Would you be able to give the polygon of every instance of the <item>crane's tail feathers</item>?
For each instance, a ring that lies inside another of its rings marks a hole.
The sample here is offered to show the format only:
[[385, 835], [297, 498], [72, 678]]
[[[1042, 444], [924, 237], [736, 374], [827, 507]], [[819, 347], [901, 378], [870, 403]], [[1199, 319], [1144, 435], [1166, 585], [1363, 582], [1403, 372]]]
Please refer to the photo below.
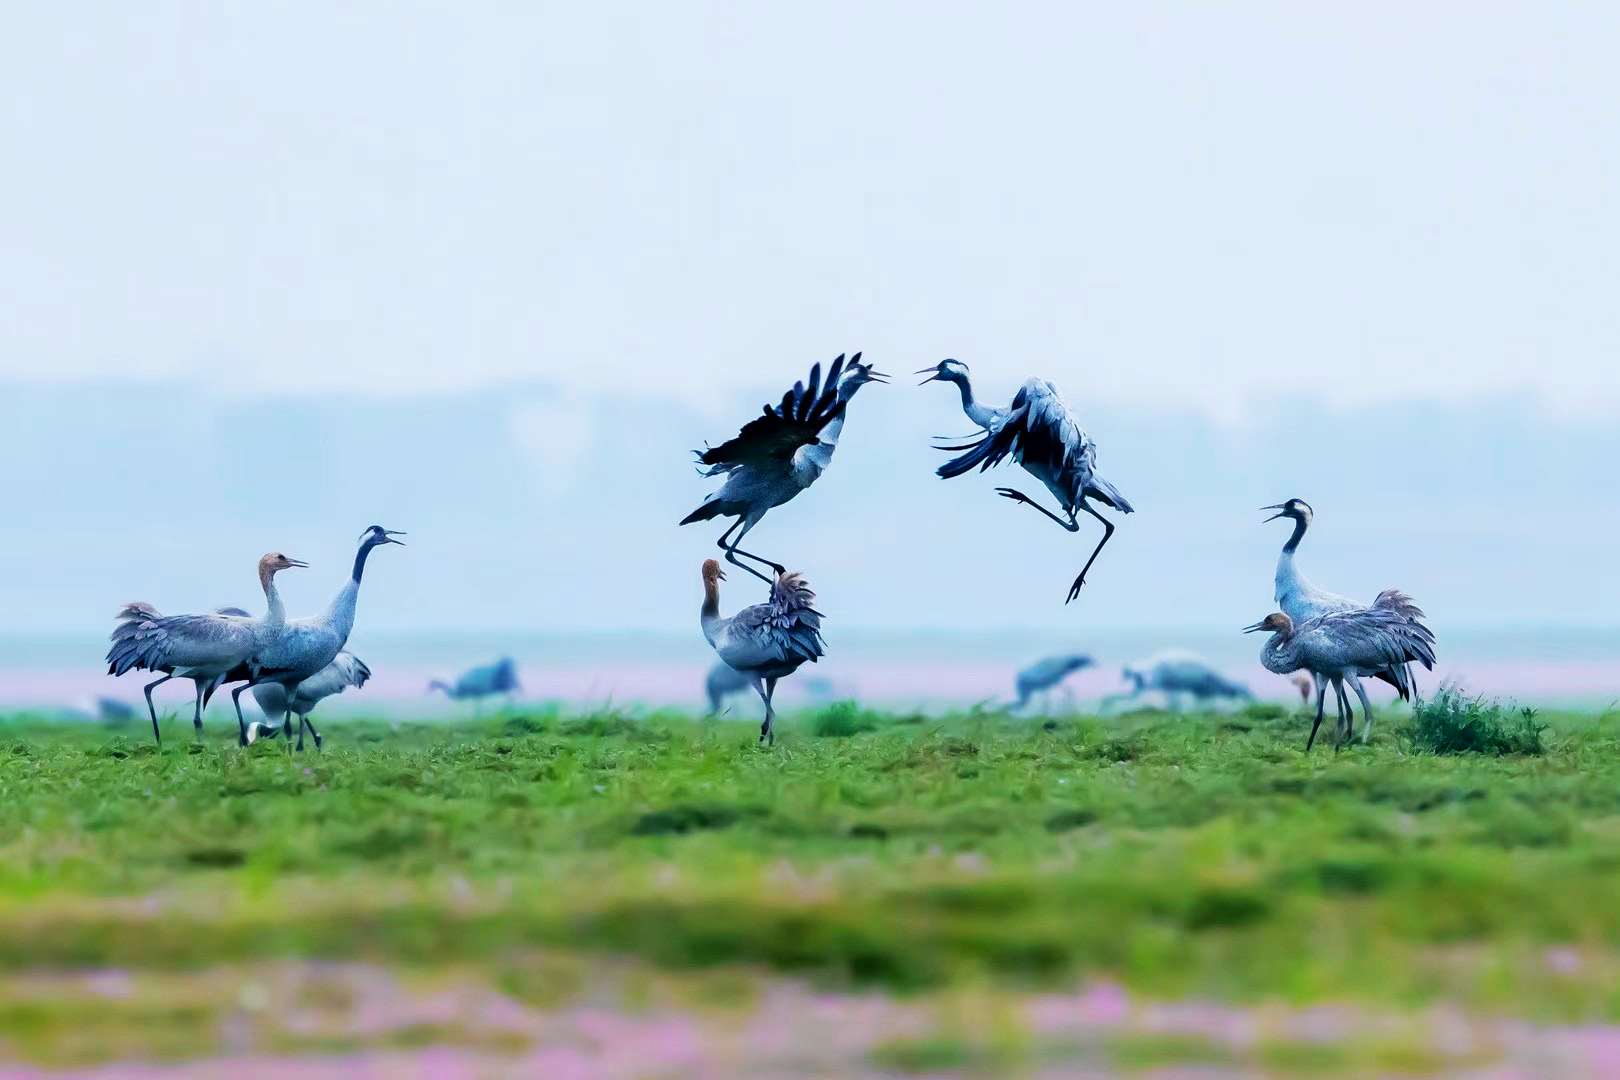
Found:
[[1134, 512], [1133, 506], [1114, 485], [1100, 477], [1094, 475], [1083, 491], [1086, 496], [1096, 499], [1117, 510], [1128, 514]]
[[1409, 620], [1414, 621], [1425, 617], [1425, 613], [1408, 594], [1397, 588], [1390, 588], [1380, 593], [1373, 603], [1373, 607], [1391, 611]]
[[948, 451], [966, 450], [968, 451], [940, 466], [936, 471], [941, 478], [953, 478], [971, 471], [978, 467], [988, 467], [994, 452], [992, 435], [987, 432], [982, 438], [972, 443], [948, 447], [938, 447]]
[[712, 519], [720, 514], [720, 505], [718, 501], [706, 501], [679, 522], [682, 526], [692, 523]]

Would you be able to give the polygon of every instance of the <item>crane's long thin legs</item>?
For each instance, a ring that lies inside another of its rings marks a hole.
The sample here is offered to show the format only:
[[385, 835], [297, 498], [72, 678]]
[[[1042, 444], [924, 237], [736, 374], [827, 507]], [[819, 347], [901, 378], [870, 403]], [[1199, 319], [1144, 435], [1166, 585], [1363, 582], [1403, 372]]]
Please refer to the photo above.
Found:
[[156, 745], [161, 746], [161, 738], [158, 720], [152, 698], [152, 692], [158, 686], [175, 677], [171, 673], [149, 684], [144, 689], [144, 694], [149, 706]]
[[200, 681], [194, 681], [196, 696], [194, 715], [194, 736], [199, 740], [202, 736], [202, 720], [201, 716], [203, 704], [203, 698], [206, 684]]
[[1029, 505], [1055, 522], [1070, 532], [1079, 532], [1079, 526], [1072, 513], [1067, 521], [1048, 510], [1020, 491], [1010, 488], [995, 488], [997, 493], [1016, 502], [1020, 502]]
[[303, 744], [303, 728], [307, 727], [309, 732], [312, 737], [316, 749], [320, 749], [322, 745], [322, 738], [306, 714], [300, 717], [301, 724], [300, 728], [298, 748], [302, 750]]
[[[737, 546], [751, 529], [761, 519], [757, 517], [744, 517], [737, 520], [721, 537], [718, 544], [726, 553], [725, 557], [727, 561], [746, 570], [770, 584], [774, 585], [774, 578], [767, 577], [756, 569], [741, 562], [736, 556], [741, 556], [768, 566], [779, 576], [787, 570], [784, 566], [768, 559], [742, 550]], [[729, 546], [726, 542], [727, 537], [741, 525], [741, 530]]]
[[239, 699], [242, 692], [254, 684], [249, 681], [241, 684], [232, 691], [232, 700], [239, 723], [239, 746], [248, 746], [247, 727], [242, 712]]
[[766, 715], [761, 736], [761, 742], [768, 741], [769, 745], [774, 746], [774, 708], [772, 699], [778, 679], [773, 677], [765, 680], [765, 693]]
[[1338, 716], [1335, 735], [1335, 751], [1339, 750], [1350, 740], [1353, 724], [1353, 714], [1349, 710], [1348, 699], [1344, 689], [1342, 678], [1335, 677], [1332, 681], [1334, 689], [1338, 711]]
[[1310, 735], [1307, 742], [1306, 751], [1310, 751], [1324, 717], [1326, 683], [1318, 678], [1317, 683], [1317, 698], [1316, 715]]
[[1102, 523], [1105, 529], [1105, 533], [1093, 551], [1082, 570], [1072, 585], [1066, 603], [1076, 598], [1085, 582], [1085, 577], [1097, 557], [1115, 531], [1115, 525], [1096, 511], [1089, 503], [1082, 499], [1079, 506]]
[[1370, 743], [1370, 733], [1372, 725], [1372, 717], [1370, 709], [1370, 705], [1365, 688], [1359, 676], [1352, 675], [1349, 679], [1350, 684], [1355, 691], [1362, 704], [1364, 721], [1362, 741], [1365, 746]]

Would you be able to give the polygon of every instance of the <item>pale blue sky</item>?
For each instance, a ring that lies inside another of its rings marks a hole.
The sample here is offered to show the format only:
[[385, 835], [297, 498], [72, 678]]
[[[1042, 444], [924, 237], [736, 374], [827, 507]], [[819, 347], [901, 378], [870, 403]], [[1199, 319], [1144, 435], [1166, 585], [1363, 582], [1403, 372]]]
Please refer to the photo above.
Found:
[[1602, 4], [1207, 3], [1113, 4], [0, 3], [0, 408], [12, 503], [0, 543], [8, 617], [63, 632], [102, 626], [115, 605], [140, 596], [171, 609], [253, 601], [252, 560], [273, 546], [317, 564], [287, 587], [300, 611], [325, 603], [361, 528], [375, 520], [414, 533], [363, 601], [367, 628], [686, 626], [717, 527], [673, 525], [709, 488], [689, 471], [688, 448], [722, 438], [817, 360], [854, 348], [896, 374], [954, 355], [970, 362], [987, 396], [1006, 398], [1029, 373], [1059, 382], [1101, 444], [1101, 470], [1136, 502], [1076, 607], [1059, 603], [1093, 536], [1074, 538], [989, 493], [1012, 474], [941, 484], [925, 436], [966, 430], [948, 390], [902, 386], [864, 392], [828, 478], [757, 530], [759, 549], [810, 570], [843, 626], [1244, 624], [1265, 615], [1281, 526], [1260, 527], [1254, 506], [1302, 495], [1322, 513], [1307, 564], [1323, 585], [1358, 595], [1402, 584], [1434, 611], [1437, 623], [1614, 622], [1620, 587], [1609, 560], [1620, 518], [1610, 466], [1620, 405], [1620, 203], [1620, 8]]

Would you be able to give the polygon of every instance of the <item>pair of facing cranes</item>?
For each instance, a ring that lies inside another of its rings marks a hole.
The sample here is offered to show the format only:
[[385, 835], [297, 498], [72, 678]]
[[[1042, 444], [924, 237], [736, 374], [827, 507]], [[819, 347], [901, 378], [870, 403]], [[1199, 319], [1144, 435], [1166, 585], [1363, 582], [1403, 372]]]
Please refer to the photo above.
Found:
[[[725, 618], [719, 612], [718, 585], [726, 577], [717, 559], [705, 560], [702, 569], [704, 596], [699, 625], [722, 661], [745, 677], [766, 705], [760, 740], [774, 742], [774, 693], [777, 681], [826, 653], [813, 594], [801, 575], [739, 546], [766, 513], [808, 489], [829, 466], [851, 401], [864, 384], [888, 381], [857, 353], [847, 362], [842, 354], [832, 362], [823, 384], [820, 365], [726, 443], [695, 452], [702, 476], [726, 478], [680, 525], [722, 517], [735, 519], [717, 541], [726, 560], [770, 584], [770, 599]], [[1354, 719], [1343, 687], [1347, 681], [1363, 703], [1364, 739], [1372, 719], [1361, 677], [1375, 677], [1391, 683], [1405, 700], [1414, 688], [1408, 665], [1419, 661], [1432, 671], [1434, 639], [1412, 598], [1391, 588], [1367, 606], [1316, 588], [1299, 572], [1293, 557], [1312, 519], [1312, 509], [1300, 499], [1268, 508], [1297, 522], [1278, 562], [1275, 600], [1283, 609], [1247, 630], [1271, 630], [1275, 634], [1262, 651], [1262, 664], [1276, 673], [1311, 672], [1317, 688], [1316, 720], [1306, 746], [1311, 746], [1323, 719], [1327, 683], [1334, 686], [1339, 715], [1336, 733], [1341, 744], [1349, 735]], [[1054, 385], [1040, 378], [1028, 378], [1006, 409], [986, 405], [975, 398], [966, 364], [948, 359], [916, 373], [958, 386], [964, 415], [981, 430], [966, 442], [936, 448], [958, 454], [936, 470], [945, 479], [992, 468], [1010, 457], [1053, 494], [1062, 517], [1015, 488], [997, 488], [998, 494], [1034, 508], [1068, 531], [1079, 532], [1078, 511], [1100, 520], [1105, 531], [1068, 591], [1065, 604], [1076, 599], [1096, 558], [1116, 528], [1091, 502], [1128, 514], [1134, 509], [1120, 491], [1097, 473], [1096, 448]], [[742, 559], [771, 568], [771, 578]]]
[[266, 615], [256, 618], [239, 608], [221, 608], [209, 613], [165, 616], [144, 601], [128, 604], [119, 612], [107, 660], [111, 676], [144, 669], [162, 676], [144, 688], [156, 740], [162, 744], [152, 691], [172, 678], [190, 679], [195, 689], [194, 727], [200, 734], [202, 709], [221, 686], [237, 682], [231, 698], [239, 721], [239, 742], [246, 746], [251, 734], [241, 712], [240, 693], [251, 688], [266, 715], [283, 717], [278, 731], [290, 735], [290, 717], [298, 716], [298, 746], [301, 750], [306, 727], [319, 748], [322, 739], [307, 717], [316, 702], [347, 687], [363, 685], [370, 673], [363, 663], [343, 649], [353, 628], [360, 585], [370, 551], [383, 545], [401, 543], [399, 533], [373, 525], [362, 534], [350, 575], [325, 613], [289, 621], [274, 581], [279, 571], [308, 565], [279, 553], [266, 554], [259, 562], [259, 580], [266, 599]]

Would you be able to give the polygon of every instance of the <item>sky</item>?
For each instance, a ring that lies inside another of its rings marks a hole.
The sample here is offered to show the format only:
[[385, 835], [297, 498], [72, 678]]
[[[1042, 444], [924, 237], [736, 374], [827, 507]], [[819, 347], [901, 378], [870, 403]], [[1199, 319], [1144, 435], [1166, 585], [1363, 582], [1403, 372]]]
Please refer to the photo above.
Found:
[[1620, 405], [1620, 212], [1612, 195], [1620, 158], [1620, 8], [1588, 3], [745, 4], [25, 4], [0, 1], [0, 408], [12, 490], [0, 556], [17, 569], [0, 594], [31, 626], [78, 633], [137, 595], [170, 609], [252, 600], [251, 561], [272, 546], [316, 563], [294, 594], [309, 609], [335, 588], [355, 536], [373, 520], [420, 535], [371, 608], [378, 627], [670, 627], [689, 621], [695, 561], [713, 551], [706, 527], [669, 528], [708, 488], [688, 471], [689, 448], [721, 440], [816, 361], [857, 349], [890, 373], [963, 358], [988, 396], [1005, 398], [1031, 373], [1057, 381], [1101, 445], [1101, 470], [1139, 505], [1098, 563], [1082, 607], [1059, 603], [1089, 544], [993, 497], [991, 477], [941, 486], [925, 437], [967, 430], [945, 389], [864, 390], [828, 477], [757, 531], [762, 547], [798, 559], [857, 626], [1064, 626], [1260, 618], [1282, 527], [1261, 528], [1254, 507], [1301, 495], [1319, 508], [1309, 567], [1322, 585], [1357, 595], [1400, 583], [1445, 619], [1474, 623], [1613, 622], [1620, 591], [1607, 558], [1620, 517], [1609, 463]]

